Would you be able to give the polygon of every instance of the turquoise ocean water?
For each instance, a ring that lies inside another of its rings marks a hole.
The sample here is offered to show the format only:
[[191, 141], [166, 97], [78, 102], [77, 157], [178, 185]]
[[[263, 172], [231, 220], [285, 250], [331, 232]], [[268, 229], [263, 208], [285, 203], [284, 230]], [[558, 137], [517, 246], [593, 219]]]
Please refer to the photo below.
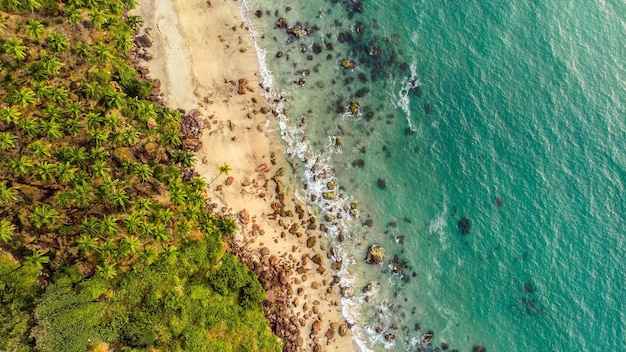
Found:
[[[363, 351], [407, 351], [443, 349], [469, 351], [478, 344], [490, 351], [626, 351], [626, 221], [626, 4], [619, 0], [591, 1], [565, 0], [540, 1], [324, 0], [245, 0], [244, 12], [254, 33], [269, 99], [278, 111], [276, 133], [284, 139], [297, 182], [303, 184], [300, 196], [322, 215], [328, 214], [328, 240], [333, 244], [335, 257], [343, 260], [342, 283], [347, 289], [342, 308]], [[377, 266], [363, 263], [370, 244], [385, 248], [385, 262]], [[299, 38], [276, 26], [277, 19], [284, 16], [290, 28], [299, 23], [313, 32]], [[469, 221], [469, 232], [462, 235], [458, 224], [463, 217]], [[343, 69], [341, 59], [353, 60], [355, 68]], [[360, 107], [355, 117], [348, 106], [354, 100]], [[422, 338], [432, 331], [430, 345]]]

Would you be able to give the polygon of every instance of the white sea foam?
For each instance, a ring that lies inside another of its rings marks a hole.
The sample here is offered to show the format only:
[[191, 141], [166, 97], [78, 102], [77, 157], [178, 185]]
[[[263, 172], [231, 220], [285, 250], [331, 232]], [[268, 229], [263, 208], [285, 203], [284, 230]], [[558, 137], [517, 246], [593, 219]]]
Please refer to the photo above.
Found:
[[421, 85], [417, 77], [417, 72], [416, 63], [417, 62], [413, 61], [410, 66], [411, 75], [402, 81], [400, 90], [398, 93], [398, 99], [396, 103], [404, 112], [411, 131], [415, 131], [414, 125], [411, 119], [410, 100], [410, 94], [412, 90], [417, 88]]
[[[266, 89], [262, 92], [267, 102], [272, 105], [277, 116], [280, 136], [286, 143], [286, 151], [289, 157], [300, 160], [304, 165], [303, 178], [308, 186], [306, 190], [301, 190], [295, 195], [306, 204], [310, 204], [311, 195], [315, 195], [317, 200], [315, 204], [319, 209], [319, 214], [330, 214], [336, 218], [332, 221], [327, 223], [329, 230], [327, 236], [334, 240], [342, 231], [348, 222], [355, 219], [350, 213], [352, 198], [339, 190], [338, 180], [334, 176], [334, 170], [329, 165], [329, 154], [341, 152], [341, 148], [336, 147], [336, 139], [330, 138], [328, 147], [322, 152], [316, 152], [311, 143], [306, 138], [304, 127], [296, 125], [290, 121], [286, 113], [283, 94], [277, 90], [273, 75], [266, 62], [267, 51], [260, 46], [260, 39], [264, 36], [250, 19], [251, 8], [249, 0], [243, 0], [241, 8], [241, 16], [253, 39], [263, 85]], [[350, 325], [354, 340], [362, 352], [371, 352], [365, 341], [369, 340], [377, 334], [366, 334], [363, 329], [361, 316], [363, 297], [354, 296], [341, 298], [341, 313]], [[348, 265], [344, 265], [338, 273], [341, 287], [354, 287], [356, 280], [347, 269]], [[341, 260], [347, 264], [355, 264], [357, 259], [340, 245], [336, 245], [335, 250], [336, 259]], [[334, 190], [335, 198], [323, 196], [323, 193], [329, 191], [326, 185], [331, 180], [337, 185]], [[390, 345], [384, 340], [379, 342], [384, 345]]]

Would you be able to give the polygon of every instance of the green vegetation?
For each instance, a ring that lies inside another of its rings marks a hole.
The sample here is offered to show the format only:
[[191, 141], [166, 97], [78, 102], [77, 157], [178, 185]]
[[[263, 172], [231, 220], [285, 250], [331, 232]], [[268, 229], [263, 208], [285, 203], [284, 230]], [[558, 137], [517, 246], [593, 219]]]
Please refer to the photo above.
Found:
[[[149, 100], [152, 84], [141, 79], [131, 64], [132, 39], [139, 20], [126, 14], [134, 0], [0, 0], [0, 179], [0, 306], [0, 351], [160, 350], [165, 351], [279, 351], [280, 343], [271, 333], [259, 307], [265, 293], [255, 276], [232, 255], [224, 252], [222, 241], [236, 230], [234, 220], [209, 213], [204, 194], [207, 182], [199, 177], [183, 177], [182, 170], [192, 166], [196, 157], [183, 147], [179, 112]], [[219, 173], [227, 174], [230, 169], [225, 162]]]

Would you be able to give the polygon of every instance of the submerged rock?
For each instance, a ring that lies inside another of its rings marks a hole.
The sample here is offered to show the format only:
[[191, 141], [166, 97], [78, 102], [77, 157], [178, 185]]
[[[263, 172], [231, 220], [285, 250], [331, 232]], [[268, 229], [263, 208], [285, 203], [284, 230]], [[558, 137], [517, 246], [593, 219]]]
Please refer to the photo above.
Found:
[[287, 28], [288, 26], [287, 20], [286, 19], [281, 17], [277, 20], [276, 25], [279, 28]]
[[464, 217], [460, 219], [457, 224], [459, 230], [462, 235], [467, 235], [470, 231], [470, 222], [468, 218], [467, 218]]
[[377, 245], [371, 245], [370, 247], [369, 245], [367, 256], [365, 260], [367, 264], [379, 264], [383, 261], [384, 253], [384, 249], [380, 247]]
[[386, 183], [385, 179], [379, 178], [377, 181], [377, 183], [378, 187], [382, 190], [386, 190]]
[[472, 349], [472, 352], [486, 352], [486, 348], [483, 348], [485, 347], [479, 345], [475, 345]]

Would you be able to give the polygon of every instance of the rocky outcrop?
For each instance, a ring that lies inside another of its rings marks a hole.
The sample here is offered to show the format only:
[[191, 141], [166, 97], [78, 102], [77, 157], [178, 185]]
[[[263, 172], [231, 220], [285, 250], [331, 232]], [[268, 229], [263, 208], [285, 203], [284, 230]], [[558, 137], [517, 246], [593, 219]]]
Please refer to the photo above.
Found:
[[371, 264], [379, 264], [383, 261], [384, 253], [384, 249], [376, 245], [372, 245], [368, 248], [366, 260], [365, 258], [366, 263]]

